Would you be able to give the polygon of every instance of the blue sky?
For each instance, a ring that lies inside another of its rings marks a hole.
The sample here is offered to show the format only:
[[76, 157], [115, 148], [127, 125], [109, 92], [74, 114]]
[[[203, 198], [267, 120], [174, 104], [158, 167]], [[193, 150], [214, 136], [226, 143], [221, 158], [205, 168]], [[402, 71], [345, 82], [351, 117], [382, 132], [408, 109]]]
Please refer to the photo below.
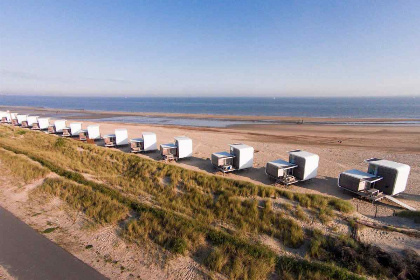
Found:
[[135, 95], [162, 96], [337, 96], [420, 95], [420, 1], [250, 1], [16, 1], [2, 0], [0, 4], [0, 94], [45, 94], [130, 96]]

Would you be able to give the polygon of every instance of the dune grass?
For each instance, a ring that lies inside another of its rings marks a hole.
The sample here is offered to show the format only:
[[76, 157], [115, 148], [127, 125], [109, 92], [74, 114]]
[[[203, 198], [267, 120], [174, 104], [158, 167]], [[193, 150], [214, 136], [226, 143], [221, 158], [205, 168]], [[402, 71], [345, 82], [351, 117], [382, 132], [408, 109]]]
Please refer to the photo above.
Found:
[[[251, 183], [226, 179], [188, 170], [126, 154], [68, 140], [35, 133], [27, 133], [24, 137], [7, 141], [0, 139], [0, 144], [5, 145], [17, 152], [24, 153], [47, 167], [51, 170], [71, 180], [79, 180], [73, 176], [81, 176], [79, 172], [89, 173], [124, 192], [135, 195], [143, 194], [149, 195], [157, 205], [189, 216], [201, 222], [209, 224], [220, 222], [228, 223], [244, 234], [267, 234], [280, 240], [288, 247], [299, 247], [304, 237], [303, 231], [299, 225], [291, 219], [280, 213], [257, 207], [257, 201], [250, 197], [269, 197], [279, 195], [291, 198], [308, 207], [322, 209], [334, 203], [335, 199], [316, 195], [292, 193], [270, 187], [256, 185]], [[169, 178], [169, 186], [162, 183], [162, 178]], [[68, 166], [75, 172], [71, 174], [66, 174]], [[57, 166], [64, 170], [57, 171]], [[34, 149], [34, 145], [40, 147]]]
[[49, 173], [49, 170], [41, 166], [37, 163], [30, 160], [26, 157], [21, 155], [18, 155], [12, 152], [0, 148], [0, 161], [3, 168], [8, 169], [15, 178], [19, 180], [23, 180], [24, 183], [29, 183], [37, 179], [39, 179], [45, 176]]
[[128, 207], [114, 200], [109, 197], [98, 192], [95, 192], [89, 187], [64, 180], [60, 178], [47, 178], [37, 190], [46, 193], [59, 197], [75, 209], [82, 211], [96, 222], [101, 224], [114, 223], [125, 218], [128, 214]]
[[320, 230], [313, 230], [308, 254], [311, 258], [326, 262], [331, 262], [338, 266], [346, 268], [359, 274], [363, 274], [372, 275], [380, 279], [419, 279], [420, 275], [420, 256], [413, 251], [404, 251], [405, 257], [395, 253], [388, 253], [378, 247], [358, 242], [348, 236], [342, 235], [337, 237], [331, 236], [325, 236]]
[[[320, 209], [330, 206], [338, 211], [349, 213], [354, 210], [351, 203], [336, 198], [313, 194], [302, 194], [267, 186], [256, 185], [252, 183], [214, 176], [150, 160], [108, 149], [69, 140], [31, 132], [20, 138], [12, 139], [5, 137], [0, 139], [0, 143], [6, 144], [12, 147], [19, 147], [19, 150], [34, 155], [40, 156], [44, 159], [49, 160], [60, 167], [79, 172], [92, 174], [112, 185], [119, 186], [126, 191], [136, 194], [146, 191], [155, 195], [163, 189], [156, 190], [156, 184], [161, 184], [162, 178], [170, 178], [170, 187], [174, 188], [181, 185], [189, 191], [191, 187], [198, 187], [201, 192], [208, 194], [213, 193], [228, 192], [236, 196], [245, 197], [258, 196], [264, 198], [280, 196], [297, 201], [302, 207]], [[172, 196], [168, 200], [176, 198], [176, 193], [170, 192], [170, 188], [164, 188], [165, 193], [162, 197]], [[185, 206], [185, 201], [178, 200], [180, 205]]]
[[[274, 237], [289, 247], [299, 247], [306, 237], [301, 227], [284, 212], [273, 211], [270, 198], [278, 196], [299, 202], [300, 207], [312, 208], [327, 213], [333, 209], [347, 213], [353, 210], [350, 203], [338, 199], [316, 195], [295, 193], [288, 191], [209, 175], [145, 159], [136, 156], [38, 133], [30, 132], [17, 138], [0, 137], [0, 146], [16, 153], [23, 154], [40, 163], [46, 168], [71, 181], [63, 183], [48, 179], [43, 187], [45, 191], [59, 196], [75, 207], [87, 212], [92, 207], [100, 207], [90, 213], [99, 223], [123, 219], [124, 215], [106, 216], [107, 211], [102, 212], [98, 209], [120, 207], [134, 211], [139, 217], [127, 222], [122, 231], [126, 238], [135, 242], [151, 241], [176, 254], [193, 254], [205, 247], [210, 252], [203, 262], [211, 269], [222, 273], [233, 279], [265, 279], [274, 273], [286, 279], [361, 279], [351, 273], [345, 268], [355, 268], [338, 261], [333, 265], [277, 256], [273, 251], [255, 241], [256, 235], [263, 233]], [[308, 257], [328, 262], [335, 258], [335, 247], [326, 246], [327, 242], [320, 239], [318, 247], [314, 244]], [[85, 178], [85, 172], [104, 182], [100, 183]], [[138, 196], [146, 197], [149, 203], [139, 202]], [[91, 204], [99, 197], [107, 203]], [[219, 222], [228, 225], [228, 229], [218, 227]], [[372, 274], [367, 268], [362, 267], [362, 273]], [[11, 133], [0, 128], [2, 135]], [[348, 243], [337, 243], [345, 248]]]

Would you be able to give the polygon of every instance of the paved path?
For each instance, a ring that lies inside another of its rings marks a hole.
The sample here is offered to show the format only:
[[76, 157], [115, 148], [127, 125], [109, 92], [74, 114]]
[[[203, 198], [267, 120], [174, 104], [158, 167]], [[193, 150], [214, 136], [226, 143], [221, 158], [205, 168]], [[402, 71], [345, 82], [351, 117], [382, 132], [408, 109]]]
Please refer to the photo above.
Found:
[[10, 275], [20, 280], [45, 280], [70, 279], [103, 280], [107, 278], [60, 247], [21, 221], [8, 211], [0, 206], [0, 265], [7, 269]]

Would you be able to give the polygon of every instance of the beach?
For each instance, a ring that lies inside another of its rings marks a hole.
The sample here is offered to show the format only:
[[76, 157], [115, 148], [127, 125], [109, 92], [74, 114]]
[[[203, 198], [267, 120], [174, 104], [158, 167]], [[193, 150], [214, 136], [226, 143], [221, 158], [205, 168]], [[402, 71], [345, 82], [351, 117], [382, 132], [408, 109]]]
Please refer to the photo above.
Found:
[[[338, 188], [337, 183], [338, 175], [345, 170], [354, 169], [367, 170], [367, 165], [363, 160], [374, 157], [386, 159], [411, 165], [411, 170], [406, 190], [398, 196], [400, 200], [418, 209], [420, 208], [420, 125], [382, 125], [391, 121], [402, 121], [406, 119], [351, 119], [351, 123], [360, 123], [356, 125], [347, 125], [349, 118], [305, 118], [304, 124], [298, 124], [302, 118], [296, 118], [272, 116], [233, 116], [128, 112], [116, 112], [52, 109], [29, 107], [9, 107], [10, 110], [55, 118], [66, 118], [68, 122], [77, 121], [83, 122], [82, 128], [99, 122], [102, 135], [113, 133], [116, 128], [127, 128], [129, 139], [141, 137], [141, 132], [156, 132], [158, 145], [173, 142], [175, 136], [185, 135], [193, 139], [193, 157], [173, 163], [189, 169], [214, 174], [215, 172], [209, 160], [211, 154], [215, 152], [227, 151], [231, 143], [244, 143], [253, 147], [255, 151], [253, 168], [225, 175], [232, 178], [249, 181], [259, 184], [272, 184], [264, 171], [266, 162], [278, 159], [288, 159], [288, 151], [298, 149], [305, 150], [320, 155], [320, 162], [317, 178], [291, 186], [290, 189], [298, 192], [326, 194], [349, 200], [354, 200], [362, 214], [370, 215], [377, 210], [370, 204], [359, 199], [355, 200], [353, 195]], [[201, 127], [128, 123], [105, 120], [117, 116], [124, 117], [129, 116], [162, 117], [200, 119], [259, 120], [268, 120], [282, 123], [260, 124], [238, 124], [225, 127]], [[378, 211], [385, 217], [390, 217], [396, 208], [387, 203]], [[160, 161], [159, 152], [138, 155]], [[366, 125], [366, 120], [373, 124]], [[128, 147], [122, 150], [130, 151]]]
[[[351, 203], [356, 211], [351, 215], [352, 219], [358, 219], [376, 225], [371, 227], [359, 226], [358, 239], [365, 244], [375, 245], [387, 252], [404, 254], [407, 249], [420, 253], [418, 237], [395, 231], [381, 230], [380, 226], [390, 226], [399, 230], [418, 232], [420, 225], [411, 220], [393, 215], [402, 208], [385, 200], [374, 204], [357, 198], [352, 194], [337, 187], [337, 180], [340, 172], [351, 169], [367, 170], [365, 159], [377, 157], [411, 165], [411, 171], [406, 190], [396, 198], [415, 208], [420, 209], [420, 161], [418, 140], [420, 136], [420, 125], [384, 125], [388, 120], [379, 119], [368, 125], [361, 119], [352, 119], [353, 125], [347, 125], [348, 119], [328, 119], [312, 118], [302, 124], [299, 119], [263, 116], [265, 120], [281, 121], [281, 123], [269, 123], [237, 124], [224, 127], [206, 127], [118, 122], [107, 119], [117, 115], [124, 118], [131, 115], [143, 115], [152, 118], [156, 116], [189, 119], [222, 119], [217, 115], [187, 115], [111, 112], [30, 108], [26, 107], [8, 108], [15, 112], [51, 117], [51, 121], [66, 118], [68, 126], [71, 122], [82, 122], [82, 129], [92, 124], [99, 124], [101, 135], [112, 134], [118, 127], [127, 129], [129, 138], [140, 138], [143, 132], [156, 132], [158, 145], [173, 142], [174, 137], [184, 135], [193, 140], [193, 157], [168, 164], [211, 175], [249, 182], [262, 186], [272, 186], [273, 182], [265, 175], [265, 166], [268, 161], [279, 159], [288, 160], [288, 151], [298, 149], [318, 154], [320, 158], [317, 178], [287, 186], [275, 186], [276, 189], [308, 194], [317, 194], [342, 199]], [[68, 208], [62, 200], [56, 198], [45, 203], [43, 196], [33, 191], [46, 179], [59, 177], [54, 173], [23, 187], [7, 174], [2, 179], [4, 186], [0, 195], [0, 204], [24, 221], [40, 231], [45, 230], [45, 224], [61, 229], [51, 234], [47, 237], [111, 279], [120, 279], [121, 275], [143, 275], [149, 279], [207, 279], [202, 276], [210, 273], [207, 268], [191, 256], [169, 257], [164, 266], [160, 263], [166, 253], [146, 246], [127, 243], [121, 236], [119, 225], [97, 227], [90, 231], [90, 219], [83, 214]], [[228, 151], [231, 143], [244, 143], [255, 148], [253, 168], [223, 175], [215, 170], [208, 159], [213, 152]], [[331, 222], [321, 223], [314, 217], [316, 210], [308, 209], [304, 212], [311, 218], [305, 221], [295, 220], [307, 230], [318, 229], [329, 234], [351, 234], [347, 225], [348, 214], [337, 213]], [[306, 245], [298, 249], [290, 249], [267, 235], [259, 235], [260, 242], [281, 256], [292, 256], [299, 259], [305, 256]], [[286, 198], [271, 198], [274, 210], [290, 215], [283, 209]], [[156, 151], [135, 156], [161, 162], [160, 153]], [[247, 116], [225, 116], [231, 120], [241, 120], [251, 118]], [[130, 153], [130, 146], [110, 149]], [[139, 195], [138, 199], [143, 202], [150, 203], [148, 196]], [[87, 178], [100, 182], [93, 174], [82, 173]], [[212, 275], [217, 279], [224, 279], [223, 275]], [[103, 146], [103, 141], [97, 141], [96, 145]], [[85, 246], [94, 246], [95, 252]], [[123, 273], [120, 267], [129, 268]], [[108, 260], [118, 260], [118, 265]], [[175, 191], [183, 194], [182, 188]], [[51, 135], [52, 139], [61, 136]]]

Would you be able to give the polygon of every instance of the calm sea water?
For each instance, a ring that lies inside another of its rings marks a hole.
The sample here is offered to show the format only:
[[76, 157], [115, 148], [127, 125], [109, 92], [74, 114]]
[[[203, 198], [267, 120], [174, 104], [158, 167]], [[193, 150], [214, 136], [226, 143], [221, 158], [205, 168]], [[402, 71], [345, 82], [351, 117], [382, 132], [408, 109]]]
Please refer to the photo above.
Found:
[[77, 109], [112, 111], [141, 112], [184, 113], [235, 115], [287, 116], [298, 117], [326, 117], [361, 118], [401, 118], [420, 119], [420, 97], [364, 98], [289, 98], [285, 97], [275, 98], [194, 98], [178, 97], [174, 98], [128, 97], [62, 97], [32, 96], [22, 96], [0, 95], [0, 105], [19, 106], [30, 106], [50, 108]]

